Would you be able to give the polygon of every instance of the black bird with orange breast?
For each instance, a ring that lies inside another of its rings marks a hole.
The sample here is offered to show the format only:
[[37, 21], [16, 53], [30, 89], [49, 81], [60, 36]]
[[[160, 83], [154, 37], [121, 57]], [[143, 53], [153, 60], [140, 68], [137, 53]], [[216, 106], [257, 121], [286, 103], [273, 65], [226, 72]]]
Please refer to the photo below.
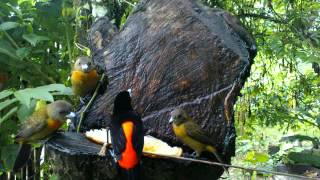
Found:
[[114, 103], [112, 119], [110, 128], [111, 132], [111, 137], [113, 150], [116, 157], [119, 168], [120, 175], [122, 179], [131, 180], [140, 180], [140, 162], [144, 141], [143, 124], [140, 116], [137, 112], [133, 110], [131, 103], [131, 99], [130, 95], [128, 91], [121, 91], [116, 97]]

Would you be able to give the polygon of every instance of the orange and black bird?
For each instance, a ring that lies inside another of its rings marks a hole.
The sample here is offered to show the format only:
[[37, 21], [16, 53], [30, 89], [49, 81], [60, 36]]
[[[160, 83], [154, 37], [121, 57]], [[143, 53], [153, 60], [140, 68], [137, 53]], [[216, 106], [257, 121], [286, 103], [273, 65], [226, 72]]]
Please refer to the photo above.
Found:
[[137, 112], [133, 110], [131, 103], [131, 99], [130, 95], [128, 91], [121, 91], [116, 97], [114, 102], [113, 113], [110, 127], [112, 144], [113, 149], [115, 157], [117, 160], [120, 175], [121, 179], [132, 180], [140, 180], [140, 162], [144, 141], [143, 124], [140, 116]]
[[180, 139], [184, 144], [188, 146], [195, 151], [196, 155], [196, 157], [200, 157], [201, 153], [205, 151], [212, 152], [210, 153], [214, 154], [217, 159], [220, 163], [224, 163], [218, 154], [218, 153], [215, 147], [214, 143], [208, 134], [203, 130], [201, 128], [185, 111], [179, 108], [177, 108], [171, 112], [171, 117], [168, 123], [172, 123], [172, 127], [174, 132], [178, 139]]
[[71, 82], [74, 95], [82, 97], [86, 96], [88, 94], [93, 92], [97, 86], [100, 79], [99, 75], [95, 67], [92, 63], [90, 59], [87, 57], [78, 57], [74, 65], [71, 75]]
[[35, 143], [44, 140], [59, 129], [66, 120], [75, 115], [72, 111], [72, 105], [64, 100], [59, 100], [47, 105], [45, 101], [38, 101], [35, 108], [34, 112], [25, 120], [20, 130], [15, 137], [15, 142], [21, 144], [20, 150], [14, 166], [14, 170], [17, 170], [24, 166], [30, 156], [31, 148], [31, 143]]

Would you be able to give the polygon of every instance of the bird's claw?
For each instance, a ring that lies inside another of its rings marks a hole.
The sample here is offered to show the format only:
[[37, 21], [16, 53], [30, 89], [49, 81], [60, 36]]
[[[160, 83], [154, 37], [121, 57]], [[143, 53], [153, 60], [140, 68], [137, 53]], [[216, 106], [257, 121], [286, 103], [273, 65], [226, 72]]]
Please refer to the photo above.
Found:
[[198, 158], [200, 156], [195, 152], [193, 152], [190, 156], [193, 158]]

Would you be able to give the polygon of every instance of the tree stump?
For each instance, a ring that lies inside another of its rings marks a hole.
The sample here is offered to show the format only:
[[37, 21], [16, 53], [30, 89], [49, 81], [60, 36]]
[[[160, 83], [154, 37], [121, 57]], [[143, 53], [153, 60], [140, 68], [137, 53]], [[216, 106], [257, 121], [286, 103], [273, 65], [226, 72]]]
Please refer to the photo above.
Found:
[[[220, 9], [212, 9], [204, 6], [192, 0], [142, 0], [135, 8], [120, 31], [105, 18], [99, 19], [93, 26], [89, 34], [89, 43], [93, 53], [93, 60], [108, 77], [109, 81], [108, 87], [105, 86], [89, 111], [84, 121], [82, 130], [105, 127], [110, 121], [110, 115], [112, 111], [114, 98], [121, 90], [132, 89], [132, 102], [134, 107], [142, 116], [146, 132], [171, 144], [182, 146], [181, 142], [176, 139], [168, 122], [170, 113], [174, 108], [179, 107], [187, 111], [190, 115], [211, 137], [216, 143], [216, 147], [227, 163], [235, 153], [235, 141], [236, 137], [234, 125], [233, 106], [248, 75], [256, 52], [256, 47], [254, 41], [241, 25], [238, 20], [227, 12]], [[211, 178], [207, 177], [208, 171], [186, 171], [181, 162], [175, 162], [171, 165], [161, 160], [144, 160], [143, 167], [147, 172], [160, 168], [164, 169], [162, 176], [171, 179], [180, 179], [175, 174], [187, 174], [191, 172], [201, 179], [213, 179], [219, 177], [222, 173], [221, 167], [211, 167]], [[60, 159], [67, 159], [68, 153], [64, 152]], [[82, 171], [72, 165], [73, 171]], [[199, 165], [189, 164], [191, 168]], [[51, 155], [58, 153], [56, 149]], [[106, 171], [102, 167], [99, 171]], [[84, 157], [82, 161], [88, 161]], [[188, 179], [186, 176], [181, 179]], [[183, 148], [188, 151], [187, 147]]]

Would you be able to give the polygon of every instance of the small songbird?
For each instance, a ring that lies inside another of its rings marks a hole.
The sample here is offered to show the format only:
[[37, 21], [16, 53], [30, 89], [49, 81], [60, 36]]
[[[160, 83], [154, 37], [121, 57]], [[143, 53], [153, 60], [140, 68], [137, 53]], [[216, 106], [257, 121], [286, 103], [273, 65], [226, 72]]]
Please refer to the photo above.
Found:
[[31, 150], [31, 146], [30, 143], [34, 143], [45, 139], [58, 130], [67, 119], [72, 117], [75, 115], [72, 111], [72, 105], [64, 100], [59, 100], [47, 105], [44, 101], [38, 101], [34, 111], [25, 121], [17, 135], [15, 137], [15, 142], [21, 144], [20, 151], [16, 160], [14, 169], [17, 170], [24, 166], [29, 158]]
[[218, 154], [213, 142], [212, 141], [205, 131], [201, 129], [201, 128], [184, 110], [177, 108], [171, 112], [171, 117], [168, 123], [172, 123], [173, 130], [176, 136], [185, 144], [195, 151], [196, 155], [196, 157], [200, 157], [200, 156], [203, 151], [207, 151], [213, 153], [217, 159], [220, 163], [224, 163], [223, 162]]
[[74, 95], [78, 96], [83, 97], [88, 94], [93, 92], [97, 86], [100, 78], [96, 69], [89, 58], [87, 57], [79, 57], [76, 61], [73, 68], [71, 76], [71, 82]]
[[114, 151], [115, 157], [119, 166], [120, 175], [122, 179], [133, 180], [140, 180], [140, 162], [144, 141], [143, 124], [140, 116], [137, 112], [133, 110], [131, 103], [131, 99], [130, 95], [128, 91], [121, 91], [116, 97], [114, 103], [113, 113], [110, 127], [111, 133], [112, 146]]

